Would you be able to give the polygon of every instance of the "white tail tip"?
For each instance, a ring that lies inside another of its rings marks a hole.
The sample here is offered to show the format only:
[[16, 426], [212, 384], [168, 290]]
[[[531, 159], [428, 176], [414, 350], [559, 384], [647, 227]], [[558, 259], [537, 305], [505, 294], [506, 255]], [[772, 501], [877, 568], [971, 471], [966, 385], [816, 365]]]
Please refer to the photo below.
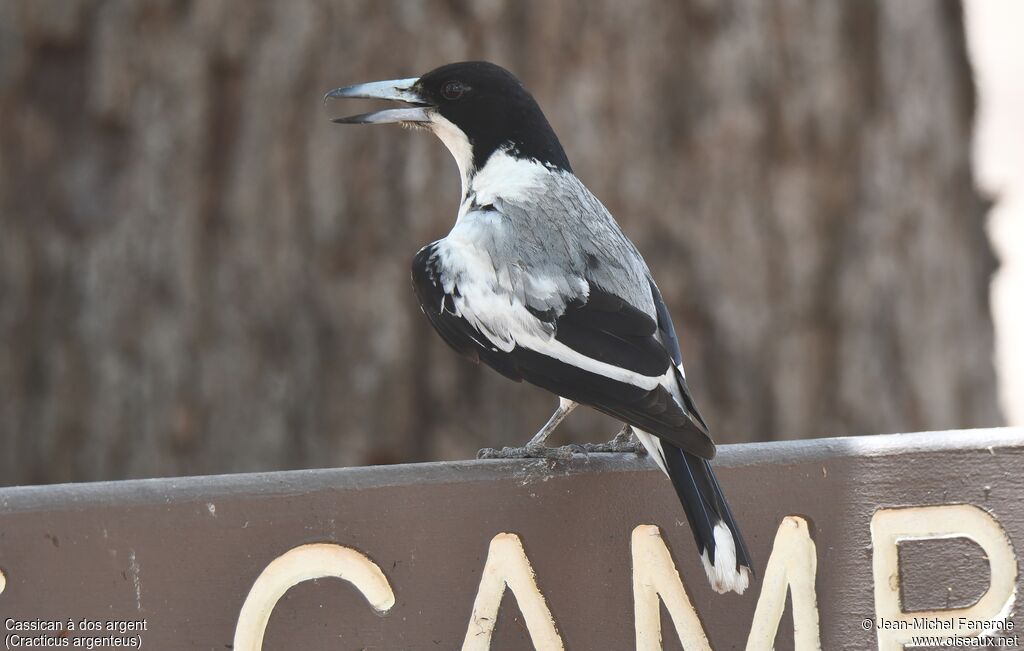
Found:
[[742, 595], [750, 584], [750, 571], [748, 567], [740, 565], [737, 570], [735, 545], [733, 535], [726, 524], [720, 521], [714, 526], [715, 554], [715, 564], [710, 563], [708, 549], [704, 550], [700, 556], [712, 588], [717, 592], [722, 594], [732, 591]]

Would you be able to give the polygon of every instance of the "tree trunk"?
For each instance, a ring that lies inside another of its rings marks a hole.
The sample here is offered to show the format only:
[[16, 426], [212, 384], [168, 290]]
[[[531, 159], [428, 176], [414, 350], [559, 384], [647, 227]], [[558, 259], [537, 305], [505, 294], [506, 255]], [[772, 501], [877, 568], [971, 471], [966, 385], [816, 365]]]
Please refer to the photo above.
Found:
[[[484, 57], [514, 70], [544, 107], [579, 176], [603, 200], [646, 256], [675, 317], [692, 389], [719, 442], [997, 425], [988, 286], [995, 263], [983, 230], [984, 205], [973, 185], [969, 156], [974, 97], [959, 5], [951, 2], [565, 2], [270, 2], [22, 2], [0, 3], [0, 483], [8, 484], [471, 457], [478, 447], [523, 443], [556, 405], [553, 396], [469, 364], [447, 349], [418, 312], [407, 274], [417, 248], [446, 234], [458, 206], [458, 172], [441, 144], [427, 134], [332, 125], [319, 98], [326, 89], [352, 82], [412, 76], [449, 61]], [[605, 439], [616, 427], [603, 417], [577, 413], [566, 424], [563, 439]]]

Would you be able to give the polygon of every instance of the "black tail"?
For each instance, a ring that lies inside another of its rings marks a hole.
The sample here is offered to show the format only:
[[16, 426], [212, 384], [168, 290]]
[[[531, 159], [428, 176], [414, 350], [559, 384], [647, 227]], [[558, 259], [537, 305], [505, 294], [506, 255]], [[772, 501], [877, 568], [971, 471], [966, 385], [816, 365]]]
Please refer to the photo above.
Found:
[[684, 451], [661, 439], [660, 443], [670, 478], [680, 499], [713, 588], [720, 593], [732, 591], [742, 594], [748, 585], [753, 569], [748, 550], [723, 493], [708, 461]]

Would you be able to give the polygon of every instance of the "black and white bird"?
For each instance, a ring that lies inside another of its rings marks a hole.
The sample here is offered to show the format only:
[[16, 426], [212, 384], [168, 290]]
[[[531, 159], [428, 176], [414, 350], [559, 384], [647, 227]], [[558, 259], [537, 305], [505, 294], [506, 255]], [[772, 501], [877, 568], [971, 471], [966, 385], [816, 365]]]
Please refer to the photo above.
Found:
[[566, 153], [534, 98], [510, 72], [484, 61], [449, 64], [415, 78], [365, 83], [331, 90], [324, 98], [363, 98], [393, 100], [407, 105], [333, 120], [350, 124], [397, 123], [432, 131], [454, 155], [461, 176], [462, 196], [456, 223], [447, 236], [422, 248], [415, 256], [412, 269], [414, 287], [422, 309], [441, 337], [455, 350], [474, 361], [481, 361], [512, 380], [529, 382], [560, 396], [559, 406], [546, 425], [522, 448], [505, 448], [505, 456], [550, 456], [544, 443], [549, 434], [580, 403], [622, 420], [671, 480], [681, 501], [713, 589], [741, 593], [749, 586], [752, 561], [710, 463], [716, 447], [687, 387], [678, 340], [668, 311], [647, 264], [609, 212], [573, 173]]

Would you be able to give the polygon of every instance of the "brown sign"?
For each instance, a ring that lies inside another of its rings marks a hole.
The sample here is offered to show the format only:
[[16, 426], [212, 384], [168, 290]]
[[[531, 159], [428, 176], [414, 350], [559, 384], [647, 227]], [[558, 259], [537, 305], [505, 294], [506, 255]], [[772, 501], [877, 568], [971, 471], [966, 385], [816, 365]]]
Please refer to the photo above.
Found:
[[293, 649], [679, 649], [902, 649], [904, 644], [935, 648], [977, 645], [976, 638], [1011, 647], [1021, 645], [1013, 611], [1021, 581], [1015, 549], [1024, 539], [1024, 431], [1004, 429], [724, 446], [715, 464], [755, 558], [759, 577], [744, 596], [711, 592], [673, 490], [649, 459], [600, 454], [568, 461], [485, 461], [0, 489], [0, 623], [7, 648]]

